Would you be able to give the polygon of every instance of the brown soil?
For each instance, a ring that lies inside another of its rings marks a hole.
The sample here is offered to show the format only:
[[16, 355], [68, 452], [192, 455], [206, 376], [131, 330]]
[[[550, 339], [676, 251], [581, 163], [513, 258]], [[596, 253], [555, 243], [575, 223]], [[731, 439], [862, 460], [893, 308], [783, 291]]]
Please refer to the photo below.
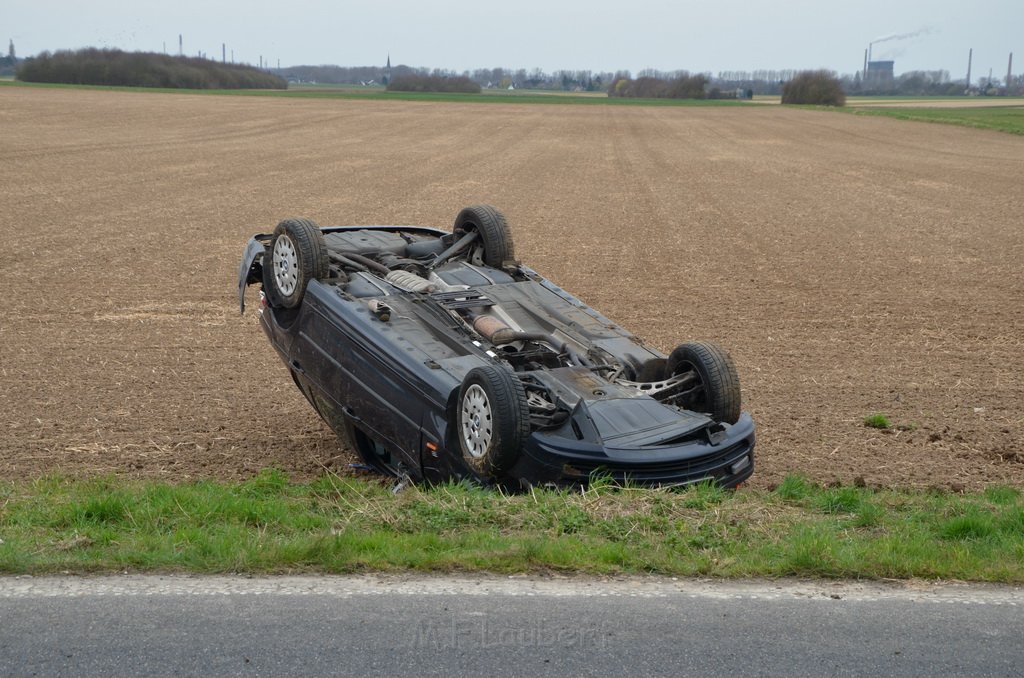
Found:
[[[271, 465], [302, 479], [353, 461], [298, 394], [256, 323], [255, 314], [239, 317], [235, 292], [237, 264], [247, 238], [289, 216], [308, 216], [323, 224], [398, 223], [448, 226], [463, 205], [486, 201], [502, 208], [513, 225], [519, 258], [665, 351], [681, 340], [708, 338], [729, 347], [739, 366], [745, 402], [759, 426], [757, 486], [769, 486], [794, 471], [824, 482], [968, 488], [994, 483], [1024, 484], [1024, 189], [1024, 139], [992, 132], [777, 107], [710, 108], [420, 104], [1, 88], [0, 93], [0, 213], [3, 217], [2, 293], [6, 302], [0, 325], [0, 478], [29, 478], [53, 472], [166, 478], [242, 478]], [[864, 416], [883, 412], [904, 430], [880, 431], [863, 426]]]

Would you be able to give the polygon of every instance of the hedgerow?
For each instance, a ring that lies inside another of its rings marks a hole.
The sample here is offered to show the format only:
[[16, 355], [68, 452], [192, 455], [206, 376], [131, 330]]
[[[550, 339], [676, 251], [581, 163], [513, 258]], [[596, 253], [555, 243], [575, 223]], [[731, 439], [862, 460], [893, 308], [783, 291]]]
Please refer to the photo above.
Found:
[[411, 74], [394, 78], [387, 86], [387, 91], [420, 92], [471, 93], [481, 93], [481, 85], [464, 76], [452, 76]]
[[27, 82], [54, 83], [112, 86], [128, 86], [162, 88], [212, 89], [287, 89], [287, 83], [283, 78], [248, 65], [228, 64], [195, 57], [185, 57], [143, 52], [125, 52], [114, 49], [85, 48], [73, 51], [44, 52], [35, 57], [19, 62], [15, 78]]
[[782, 104], [806, 104], [832, 106], [844, 106], [846, 98], [841, 83], [834, 73], [826, 70], [801, 72], [784, 84], [782, 92]]

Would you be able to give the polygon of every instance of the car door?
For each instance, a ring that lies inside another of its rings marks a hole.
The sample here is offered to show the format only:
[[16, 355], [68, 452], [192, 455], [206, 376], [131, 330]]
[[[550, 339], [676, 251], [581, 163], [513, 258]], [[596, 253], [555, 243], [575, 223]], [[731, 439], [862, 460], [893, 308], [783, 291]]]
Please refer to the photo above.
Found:
[[419, 466], [420, 423], [424, 406], [419, 389], [413, 387], [408, 374], [369, 324], [368, 314], [359, 309], [359, 303], [342, 300], [332, 293], [326, 300], [312, 286], [306, 297], [307, 309], [292, 351], [306, 376], [337, 409], [362, 430], [392, 451], [401, 454], [409, 465]]

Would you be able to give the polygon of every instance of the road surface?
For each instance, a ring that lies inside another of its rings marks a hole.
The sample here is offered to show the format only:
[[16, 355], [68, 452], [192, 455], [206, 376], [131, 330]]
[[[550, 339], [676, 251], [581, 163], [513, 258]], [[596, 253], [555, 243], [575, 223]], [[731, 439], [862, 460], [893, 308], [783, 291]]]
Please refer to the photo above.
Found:
[[125, 575], [109, 577], [0, 578], [0, 676], [199, 675], [475, 675], [510, 676], [541, 672], [558, 675], [871, 675], [1020, 675], [1024, 661], [1024, 590], [1018, 587], [789, 581], [713, 582], [657, 578], [595, 579], [569, 578], [374, 576], [248, 578]]

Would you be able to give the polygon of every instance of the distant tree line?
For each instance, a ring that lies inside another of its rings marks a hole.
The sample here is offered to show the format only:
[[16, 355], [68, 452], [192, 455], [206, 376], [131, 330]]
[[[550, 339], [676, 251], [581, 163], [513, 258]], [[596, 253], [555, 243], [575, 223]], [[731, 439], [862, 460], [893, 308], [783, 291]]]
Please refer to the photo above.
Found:
[[[629, 71], [597, 72], [586, 70], [559, 70], [549, 73], [539, 69], [482, 68], [463, 72], [398, 65], [389, 70], [382, 66], [365, 66], [307, 65], [261, 70], [249, 65], [226, 64], [202, 58], [177, 57], [154, 53], [126, 53], [119, 50], [84, 49], [75, 51], [44, 52], [30, 59], [17, 59], [12, 40], [6, 57], [0, 57], [0, 75], [12, 74], [24, 81], [155, 87], [213, 88], [285, 88], [288, 82], [387, 86], [389, 78], [415, 88], [424, 86], [424, 79], [443, 79], [445, 88], [469, 80], [482, 88], [527, 89], [606, 92], [611, 96], [730, 98], [740, 92], [763, 95], [778, 95], [799, 73], [795, 70], [720, 71], [715, 77], [709, 73], [692, 75], [685, 71], [641, 70], [634, 79]], [[967, 86], [964, 80], [951, 80], [947, 70], [913, 71], [885, 79], [864, 76], [860, 71], [838, 77], [844, 92], [849, 95], [963, 95]], [[972, 84], [972, 94], [1024, 94], [1024, 76], [1018, 75], [1003, 87], [1001, 77], [991, 82], [978, 78]]]
[[172, 56], [157, 53], [129, 52], [113, 49], [87, 48], [73, 51], [44, 52], [35, 57], [19, 61], [16, 73], [17, 80], [33, 82], [121, 86], [203, 89], [286, 89], [288, 84], [283, 78], [248, 65], [228, 64], [200, 58]]
[[[331, 65], [300, 65], [277, 69], [273, 69], [273, 72], [293, 83], [347, 84], [355, 85], [366, 84], [386, 85], [386, 69], [381, 66], [368, 66], [346, 67]], [[412, 69], [406, 66], [395, 66], [392, 70], [393, 77], [414, 73], [417, 69]]]
[[635, 79], [621, 76], [615, 79], [611, 84], [608, 90], [608, 97], [653, 98], [692, 99], [703, 99], [708, 97], [705, 87], [710, 79], [703, 74], [696, 74], [692, 75], [684, 72], [668, 79], [663, 79], [654, 75], [643, 75]]
[[[862, 71], [838, 76], [844, 92], [848, 95], [956, 96], [965, 94], [966, 84], [964, 79], [952, 80], [947, 70], [917, 70], [906, 72], [891, 78], [865, 77]], [[711, 86], [725, 91], [732, 88], [751, 89], [754, 94], [769, 95], [778, 95], [782, 93], [783, 86], [797, 75], [797, 70], [760, 71], [721, 71], [711, 81]], [[972, 91], [979, 94], [1014, 94], [1024, 91], [1024, 76], [1014, 76], [1008, 88], [998, 78], [992, 86], [982, 78], [974, 81]]]
[[[572, 91], [603, 91], [618, 73], [597, 73], [587, 70], [560, 70], [548, 73], [536, 68], [529, 71], [525, 69], [485, 68], [459, 72], [443, 69], [416, 68], [405, 65], [397, 65], [391, 68], [391, 80], [413, 75], [445, 78], [464, 77], [476, 83], [482, 88], [501, 89], [522, 88]], [[331, 65], [302, 65], [271, 70], [292, 82], [303, 83], [366, 85], [388, 85], [388, 70], [382, 66], [368, 66], [346, 67]]]
[[785, 82], [792, 79], [797, 74], [797, 70], [756, 70], [754, 71], [723, 71], [718, 73], [717, 77], [711, 78], [710, 83], [712, 87], [725, 91], [732, 90], [751, 90], [752, 94], [765, 95], [779, 95]]
[[549, 73], [537, 68], [531, 70], [521, 69], [515, 70], [500, 68], [478, 69], [467, 75], [484, 87], [508, 89], [509, 87], [548, 90], [577, 91], [603, 91], [608, 83], [614, 79], [614, 73], [595, 73], [589, 70], [559, 70]]
[[957, 83], [951, 81], [949, 72], [944, 69], [934, 71], [910, 71], [893, 78], [864, 78], [860, 71], [852, 75], [843, 75], [842, 80], [844, 88], [848, 93], [858, 95], [905, 95], [912, 96], [931, 95], [940, 96], [963, 95], [966, 83], [962, 81]]
[[481, 85], [464, 76], [451, 76], [408, 74], [395, 77], [387, 85], [387, 91], [424, 92], [467, 93], [481, 93]]

